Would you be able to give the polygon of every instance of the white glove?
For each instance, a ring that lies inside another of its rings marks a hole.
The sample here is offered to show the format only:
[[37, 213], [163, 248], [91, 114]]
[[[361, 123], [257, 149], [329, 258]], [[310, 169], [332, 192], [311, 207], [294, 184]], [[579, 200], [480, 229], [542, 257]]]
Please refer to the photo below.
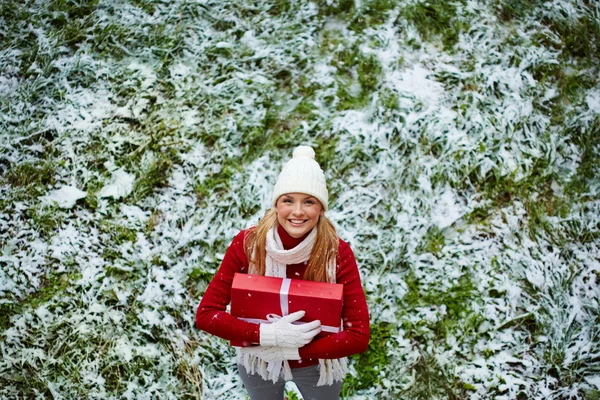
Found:
[[298, 348], [292, 348], [276, 347], [272, 346], [268, 347], [260, 346], [250, 346], [248, 347], [244, 347], [240, 349], [242, 355], [246, 354], [250, 354], [256, 356], [261, 359], [269, 363], [277, 361], [290, 360], [301, 360], [299, 353]]
[[321, 330], [321, 322], [317, 320], [304, 324], [294, 325], [293, 322], [297, 321], [305, 315], [305, 311], [298, 311], [286, 316], [285, 316], [270, 324], [262, 323], [259, 329], [261, 346], [276, 346], [288, 348], [299, 348], [309, 343]]

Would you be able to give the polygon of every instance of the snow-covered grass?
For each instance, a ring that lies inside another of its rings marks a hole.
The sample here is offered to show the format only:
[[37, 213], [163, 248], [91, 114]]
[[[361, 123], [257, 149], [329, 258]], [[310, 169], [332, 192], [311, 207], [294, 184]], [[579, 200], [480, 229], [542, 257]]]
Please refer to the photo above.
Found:
[[0, 398], [207, 398], [245, 398], [227, 342], [194, 329], [194, 312], [234, 233], [257, 222], [266, 209], [277, 174], [297, 144], [312, 144], [326, 173], [331, 195], [329, 216], [356, 253], [371, 312], [372, 340], [367, 353], [352, 357], [351, 372], [343, 386], [344, 398], [465, 399], [600, 399], [600, 63], [600, 3], [580, 0], [527, 1], [521, 0], [456, 1], [330, 0], [325, 1], [95, 0], [2, 1], [0, 9]]

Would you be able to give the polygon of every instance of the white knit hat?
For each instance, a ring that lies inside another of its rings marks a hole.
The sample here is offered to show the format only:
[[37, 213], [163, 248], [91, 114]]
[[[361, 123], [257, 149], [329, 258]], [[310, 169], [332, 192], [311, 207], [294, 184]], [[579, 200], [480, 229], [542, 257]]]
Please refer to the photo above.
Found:
[[279, 175], [273, 194], [273, 205], [275, 206], [278, 198], [282, 195], [288, 193], [303, 193], [313, 196], [319, 200], [323, 206], [324, 210], [327, 210], [328, 204], [328, 192], [323, 171], [319, 165], [315, 160], [315, 152], [310, 146], [298, 146], [293, 153], [293, 158], [288, 161]]

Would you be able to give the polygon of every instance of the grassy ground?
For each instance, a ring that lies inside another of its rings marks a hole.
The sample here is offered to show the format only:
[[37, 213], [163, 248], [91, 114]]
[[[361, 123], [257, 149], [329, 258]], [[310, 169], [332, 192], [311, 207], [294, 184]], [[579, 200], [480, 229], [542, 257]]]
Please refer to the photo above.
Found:
[[351, 357], [351, 371], [342, 388], [343, 398], [462, 399], [596, 399], [600, 398], [599, 328], [600, 94], [599, 76], [600, 8], [595, 2], [497, 0], [469, 2], [371, 0], [229, 2], [88, 1], [60, 0], [23, 2], [6, 0], [0, 4], [0, 376], [0, 398], [243, 398], [229, 344], [194, 329], [194, 312], [233, 235], [262, 217], [279, 170], [298, 143], [312, 144], [328, 179], [331, 206], [328, 215], [357, 256], [371, 314], [371, 341], [368, 352]]

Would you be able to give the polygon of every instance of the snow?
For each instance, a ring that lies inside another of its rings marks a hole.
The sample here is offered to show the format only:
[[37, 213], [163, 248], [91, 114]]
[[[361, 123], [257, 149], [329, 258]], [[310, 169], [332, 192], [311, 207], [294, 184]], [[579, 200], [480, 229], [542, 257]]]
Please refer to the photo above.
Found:
[[47, 195], [41, 198], [42, 202], [49, 203], [49, 204], [56, 203], [59, 207], [67, 209], [73, 208], [73, 207], [78, 200], [86, 197], [87, 193], [76, 188], [76, 187], [65, 185], [58, 189], [52, 191]]
[[128, 363], [132, 360], [135, 347], [130, 343], [126, 337], [120, 337], [116, 342], [114, 347], [112, 351], [115, 355], [119, 357], [124, 361]]
[[259, 50], [264, 46], [264, 42], [261, 40], [256, 38], [254, 31], [250, 30], [245, 32], [240, 41], [251, 49], [254, 50]]
[[125, 216], [128, 222], [133, 225], [137, 225], [145, 223], [149, 217], [149, 212], [143, 210], [139, 207], [125, 204], [123, 204], [120, 209], [121, 213]]
[[595, 386], [599, 391], [600, 389], [600, 375], [596, 375], [592, 376], [590, 376], [583, 378], [587, 381], [586, 382], [593, 386]]
[[600, 114], [600, 90], [593, 90], [595, 91], [591, 91], [586, 95], [585, 100], [587, 105], [590, 110], [597, 114]]
[[15, 77], [11, 77], [9, 78], [4, 76], [0, 76], [0, 96], [5, 97], [11, 97], [17, 91], [18, 87], [18, 81]]
[[120, 168], [111, 172], [111, 178], [109, 183], [103, 187], [101, 189], [97, 196], [101, 198], [112, 197], [115, 199], [118, 199], [123, 197], [127, 197], [133, 190], [133, 184], [135, 180], [135, 175], [126, 172], [124, 168]]
[[95, 92], [91, 90], [82, 88], [71, 88], [69, 93], [65, 96], [65, 100], [54, 114], [50, 115], [46, 121], [46, 128], [55, 130], [60, 133], [63, 134], [69, 130], [74, 130], [88, 133], [102, 126], [103, 120], [112, 116], [115, 107], [109, 100], [110, 95], [107, 91], [101, 90]]
[[444, 95], [444, 90], [442, 85], [438, 82], [430, 78], [431, 71], [420, 65], [416, 65], [412, 68], [405, 71], [392, 71], [387, 74], [386, 79], [389, 85], [397, 91], [403, 98], [407, 98], [407, 100], [401, 100], [401, 106], [408, 107], [413, 101], [422, 103], [426, 107], [434, 107], [439, 105]]
[[[458, 199], [456, 195], [450, 187], [446, 187], [442, 193], [440, 194], [432, 212], [431, 221], [441, 229], [447, 228], [456, 222], [464, 214], [466, 210], [465, 208]], [[428, 188], [429, 192], [432, 189]]]

